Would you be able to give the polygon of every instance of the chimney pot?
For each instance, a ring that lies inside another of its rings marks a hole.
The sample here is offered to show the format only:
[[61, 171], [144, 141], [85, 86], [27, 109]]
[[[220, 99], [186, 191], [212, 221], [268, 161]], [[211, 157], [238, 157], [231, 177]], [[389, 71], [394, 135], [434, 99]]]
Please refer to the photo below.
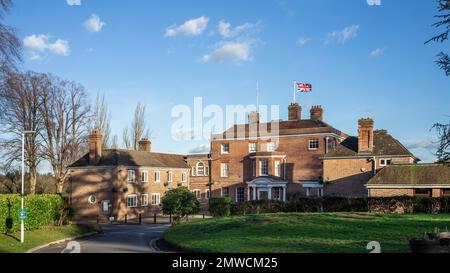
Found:
[[297, 103], [292, 103], [288, 108], [288, 117], [289, 121], [297, 120], [301, 120], [301, 115], [302, 107]]
[[323, 121], [323, 111], [324, 113], [322, 106], [318, 105], [320, 106], [312, 106], [311, 110], [310, 111], [310, 119], [313, 120], [318, 120]]
[[99, 163], [102, 156], [102, 136], [99, 130], [98, 129], [94, 129], [89, 136], [89, 141], [88, 139], [89, 145], [89, 163], [94, 165]]
[[151, 141], [147, 138], [143, 138], [138, 142], [139, 150], [140, 151], [151, 152]]
[[370, 118], [363, 118], [358, 121], [358, 153], [371, 153], [373, 152], [374, 142], [374, 120]]

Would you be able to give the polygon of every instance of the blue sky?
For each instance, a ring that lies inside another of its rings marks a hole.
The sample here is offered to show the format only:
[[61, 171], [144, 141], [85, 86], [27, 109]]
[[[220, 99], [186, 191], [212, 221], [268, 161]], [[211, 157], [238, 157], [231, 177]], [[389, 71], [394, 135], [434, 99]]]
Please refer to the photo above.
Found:
[[208, 141], [176, 141], [171, 137], [172, 107], [178, 104], [193, 105], [194, 96], [202, 96], [205, 105], [255, 104], [255, 82], [260, 81], [260, 104], [280, 105], [282, 119], [287, 116], [287, 105], [292, 101], [292, 80], [313, 83], [314, 92], [297, 97], [307, 116], [311, 105], [324, 105], [326, 121], [335, 127], [350, 134], [356, 134], [358, 118], [371, 117], [375, 119], [376, 127], [386, 129], [426, 162], [434, 159], [431, 147], [436, 134], [429, 130], [435, 122], [447, 122], [450, 114], [450, 80], [434, 63], [436, 54], [441, 51], [450, 51], [450, 43], [423, 45], [425, 41], [438, 31], [431, 26], [435, 20], [436, 4], [432, 1], [394, 1], [382, 0], [380, 6], [369, 6], [366, 0], [326, 1], [311, 0], [187, 1], [155, 1], [139, 0], [129, 1], [81, 0], [80, 5], [69, 5], [67, 0], [38, 1], [16, 0], [14, 8], [6, 19], [8, 23], [16, 27], [25, 44], [25, 59], [22, 69], [51, 73], [84, 84], [93, 99], [98, 91], [105, 93], [111, 113], [113, 133], [121, 137], [123, 127], [130, 123], [136, 103], [141, 102], [147, 104], [149, 124], [153, 131], [153, 150], [185, 154]]

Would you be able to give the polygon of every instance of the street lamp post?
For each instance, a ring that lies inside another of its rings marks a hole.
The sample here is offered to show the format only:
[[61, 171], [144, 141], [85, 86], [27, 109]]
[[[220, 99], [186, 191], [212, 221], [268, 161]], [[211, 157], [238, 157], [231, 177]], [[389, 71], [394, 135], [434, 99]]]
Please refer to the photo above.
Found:
[[[33, 134], [36, 132], [34, 131], [23, 131], [22, 134], [22, 176], [21, 194], [21, 213], [23, 213], [24, 209], [24, 174], [25, 168], [24, 164], [25, 158], [25, 136], [28, 134]], [[21, 219], [21, 243], [24, 243], [24, 220], [22, 216]]]

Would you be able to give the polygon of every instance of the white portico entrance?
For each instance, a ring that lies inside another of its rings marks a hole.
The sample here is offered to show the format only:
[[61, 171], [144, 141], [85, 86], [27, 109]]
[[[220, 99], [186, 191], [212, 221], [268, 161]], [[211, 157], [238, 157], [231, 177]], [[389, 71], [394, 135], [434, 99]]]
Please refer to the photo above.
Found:
[[259, 177], [247, 183], [248, 187], [247, 194], [247, 200], [273, 200], [286, 201], [287, 181], [283, 181], [278, 179], [276, 179], [269, 177]]

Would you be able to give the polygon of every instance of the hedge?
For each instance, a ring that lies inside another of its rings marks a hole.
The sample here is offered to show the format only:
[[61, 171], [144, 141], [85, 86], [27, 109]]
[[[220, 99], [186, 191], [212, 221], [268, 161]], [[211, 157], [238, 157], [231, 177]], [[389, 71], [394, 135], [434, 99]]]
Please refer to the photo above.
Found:
[[223, 197], [221, 198], [210, 198], [209, 201], [209, 210], [210, 214], [214, 217], [223, 217], [230, 216], [231, 212], [231, 208], [232, 202], [231, 198], [227, 197]]
[[[63, 207], [63, 202], [61, 197], [57, 195], [31, 195], [24, 198], [24, 207], [28, 209], [28, 217], [25, 223], [25, 229], [29, 230], [38, 229], [53, 222], [58, 220], [60, 212]], [[0, 195], [0, 232], [4, 233], [7, 232], [14, 232], [20, 230], [20, 222], [18, 218], [19, 210], [21, 206], [21, 199], [20, 195]]]
[[233, 204], [231, 208], [231, 214], [236, 215], [254, 214], [265, 213], [290, 212], [362, 212], [385, 213], [450, 213], [450, 198], [446, 197], [438, 198], [427, 198], [409, 197], [405, 196], [403, 197], [367, 198], [349, 198], [333, 197], [311, 198], [296, 198], [287, 202], [268, 200], [252, 201], [243, 203]]

